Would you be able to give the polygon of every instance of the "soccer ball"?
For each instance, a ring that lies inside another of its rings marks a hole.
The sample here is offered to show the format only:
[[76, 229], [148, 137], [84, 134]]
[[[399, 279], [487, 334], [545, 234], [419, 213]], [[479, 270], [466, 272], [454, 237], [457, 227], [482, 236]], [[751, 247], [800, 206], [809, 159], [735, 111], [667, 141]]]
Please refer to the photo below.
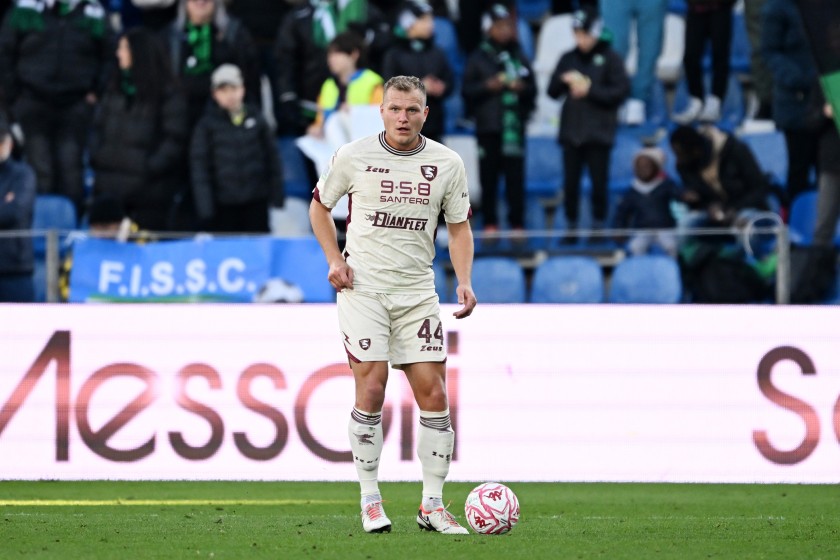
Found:
[[503, 484], [491, 482], [486, 482], [473, 489], [468, 496], [465, 505], [465, 516], [470, 527], [476, 532], [482, 534], [492, 534], [496, 535], [508, 533], [519, 520], [520, 510], [518, 499], [512, 490]]

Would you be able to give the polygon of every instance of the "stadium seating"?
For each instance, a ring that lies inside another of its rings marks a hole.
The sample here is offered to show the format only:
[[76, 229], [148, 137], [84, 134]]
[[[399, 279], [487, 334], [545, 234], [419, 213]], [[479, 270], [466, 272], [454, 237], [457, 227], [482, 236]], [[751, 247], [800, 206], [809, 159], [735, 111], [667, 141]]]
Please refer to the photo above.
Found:
[[285, 193], [287, 197], [296, 197], [301, 198], [307, 201], [311, 200], [311, 193], [314, 186], [311, 182], [306, 166], [305, 157], [296, 145], [294, 137], [280, 137], [277, 142], [279, 152], [283, 169]]
[[517, 0], [516, 4], [517, 16], [526, 22], [539, 22], [550, 12], [551, 6], [550, 0]]
[[[789, 218], [790, 238], [792, 242], [806, 245], [812, 243], [816, 224], [818, 195], [817, 191], [807, 191], [798, 195], [793, 201], [791, 206]], [[834, 245], [840, 246], [840, 223], [839, 221], [835, 233]]]
[[472, 272], [472, 285], [478, 301], [484, 303], [526, 303], [526, 281], [524, 271], [516, 259], [508, 257], [481, 257], [474, 260]]
[[601, 266], [594, 258], [585, 256], [553, 256], [544, 261], [535, 269], [532, 284], [530, 302], [535, 303], [601, 303], [604, 298], [604, 281]]
[[444, 17], [434, 17], [435, 28], [434, 39], [434, 44], [442, 50], [447, 56], [456, 77], [462, 76], [465, 63], [465, 57], [460, 48], [455, 24], [449, 19]]
[[733, 73], [749, 73], [751, 68], [751, 47], [747, 33], [745, 17], [743, 10], [735, 10], [733, 13], [732, 36], [730, 51], [730, 68]]
[[610, 190], [615, 190], [622, 191], [627, 189], [631, 184], [634, 177], [633, 162], [635, 155], [643, 146], [639, 137], [633, 133], [633, 129], [620, 129], [616, 136], [610, 159], [609, 182], [609, 186]]
[[546, 92], [550, 78], [562, 54], [576, 47], [572, 25], [572, 16], [568, 14], [562, 14], [549, 17], [542, 23], [537, 38], [533, 67], [535, 74], [537, 90], [536, 108], [532, 116], [531, 125], [543, 133], [556, 132], [559, 121], [560, 109], [560, 101], [550, 98]]
[[[36, 196], [34, 207], [32, 229], [36, 231], [57, 230], [65, 235], [59, 235], [59, 248], [67, 232], [76, 229], [78, 225], [75, 207], [69, 198], [61, 195], [49, 194], [41, 194]], [[46, 302], [46, 237], [43, 233], [33, 236], [33, 247], [35, 260], [33, 278], [35, 290], [35, 302]]]
[[785, 185], [787, 181], [788, 155], [784, 135], [780, 130], [767, 133], [745, 134], [738, 137], [749, 146], [764, 171], [771, 174], [775, 182], [781, 185]]
[[661, 255], [641, 255], [628, 257], [621, 261], [614, 269], [610, 279], [608, 301], [612, 303], [652, 303], [669, 304], [680, 303], [682, 296], [682, 286], [679, 268], [675, 260], [669, 256]]
[[528, 136], [526, 140], [525, 171], [526, 193], [548, 197], [555, 196], [560, 188], [562, 175], [562, 157], [560, 147], [555, 137], [537, 136]]
[[453, 301], [454, 287], [450, 289], [450, 282], [446, 271], [441, 261], [435, 260], [432, 266], [435, 277], [435, 290], [439, 298], [440, 303], [452, 303]]

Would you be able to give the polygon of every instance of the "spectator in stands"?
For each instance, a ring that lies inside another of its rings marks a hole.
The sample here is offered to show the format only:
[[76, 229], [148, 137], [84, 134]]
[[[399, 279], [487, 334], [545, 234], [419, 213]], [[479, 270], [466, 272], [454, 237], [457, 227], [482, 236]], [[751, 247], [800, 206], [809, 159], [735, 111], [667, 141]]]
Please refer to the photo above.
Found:
[[326, 0], [318, 2], [303, 2], [287, 14], [277, 36], [276, 55], [281, 64], [279, 70], [277, 87], [280, 104], [278, 125], [280, 134], [298, 136], [304, 133], [317, 114], [317, 97], [322, 85], [329, 75], [326, 59], [326, 49], [330, 41], [338, 34], [349, 30], [365, 37], [371, 69], [378, 72], [382, 58], [390, 42], [391, 29], [389, 24], [380, 11], [365, 0], [351, 0], [345, 3], [334, 0]]
[[20, 230], [22, 235], [11, 237], [0, 237], [0, 302], [32, 302], [35, 297], [33, 281], [34, 258], [32, 238], [26, 232], [32, 228], [33, 215], [36, 193], [35, 173], [28, 165], [11, 158], [13, 142], [12, 135], [8, 120], [4, 117], [0, 117], [0, 232]]
[[23, 146], [26, 159], [35, 170], [39, 192], [65, 195], [74, 202], [78, 215], [82, 214], [85, 195], [83, 157], [93, 109], [104, 87], [105, 67], [112, 53], [105, 10], [97, 0], [79, 0], [56, 2], [44, 0], [18, 0], [6, 16], [0, 34], [0, 66], [6, 99], [13, 117], [22, 129], [25, 140]]
[[[563, 150], [564, 172], [564, 207], [569, 229], [575, 229], [578, 225], [580, 186], [584, 166], [588, 167], [592, 184], [593, 228], [603, 228], [608, 212], [608, 180], [610, 156], [618, 125], [617, 111], [630, 92], [630, 83], [622, 59], [602, 37], [603, 25], [596, 8], [588, 6], [575, 12], [573, 23], [577, 47], [562, 55], [549, 81], [548, 95], [555, 99], [565, 97], [561, 112], [561, 125], [558, 138]], [[571, 242], [576, 238], [569, 236], [566, 241]]]
[[215, 70], [212, 76], [212, 95], [215, 102], [207, 108], [193, 135], [190, 153], [191, 179], [199, 224], [213, 232], [246, 232], [269, 233], [269, 206], [283, 207], [284, 197], [281, 164], [271, 129], [259, 110], [244, 103], [245, 93], [243, 75], [235, 65], [224, 64]]
[[255, 44], [249, 32], [240, 20], [229, 16], [223, 0], [180, 0], [178, 14], [167, 34], [167, 44], [174, 71], [187, 95], [190, 130], [194, 126], [203, 113], [210, 99], [210, 78], [213, 71], [223, 63], [233, 64], [240, 68], [247, 87], [249, 104], [260, 106], [260, 89], [259, 66]]
[[[683, 66], [688, 88], [689, 98], [688, 106], [671, 117], [678, 124], [688, 124], [697, 120], [704, 122], [717, 122], [721, 116], [722, 101], [726, 95], [730, 71], [730, 56], [732, 33], [733, 6], [736, 0], [687, 0], [687, 6]], [[703, 59], [708, 42], [711, 46], [712, 74], [711, 90], [707, 96], [704, 82]]]
[[133, 28], [120, 37], [110, 83], [94, 122], [94, 132], [91, 147], [91, 162], [95, 175], [94, 192], [99, 195], [107, 194], [118, 200], [132, 219], [145, 229], [162, 232], [169, 228], [170, 210], [176, 194], [187, 180], [186, 158], [189, 135], [186, 101], [176, 86], [168, 58], [158, 35], [142, 26]]
[[[171, 25], [177, 15], [178, 4], [177, 0], [122, 0], [124, 14], [126, 9], [130, 8], [129, 4], [133, 6], [135, 10], [139, 12], [140, 20], [140, 24], [145, 27], [152, 30], [161, 30]], [[123, 20], [123, 24], [127, 23]]]
[[680, 125], [670, 134], [670, 143], [677, 160], [677, 168], [683, 187], [683, 200], [691, 211], [681, 220], [680, 227], [707, 226], [711, 227], [739, 225], [757, 210], [768, 210], [767, 197], [770, 191], [766, 176], [759, 166], [749, 146], [734, 136], [710, 125], [706, 125], [699, 130], [690, 126]]
[[662, 230], [654, 232], [640, 232], [632, 235], [627, 246], [632, 255], [647, 254], [652, 247], [656, 246], [671, 256], [676, 257], [678, 246], [675, 232], [676, 222], [672, 212], [672, 205], [680, 201], [681, 194], [678, 186], [665, 170], [665, 152], [659, 147], [648, 147], [640, 150], [634, 157], [634, 177], [631, 187], [618, 203], [614, 220], [614, 228], [622, 229]]
[[524, 160], [526, 124], [535, 103], [536, 89], [534, 73], [517, 39], [515, 19], [503, 4], [494, 4], [487, 15], [486, 38], [467, 60], [463, 80], [463, 97], [476, 123], [476, 134], [479, 151], [479, 171], [482, 188], [481, 209], [485, 233], [498, 231], [497, 202], [500, 175], [504, 175], [509, 225], [514, 230], [524, 230]]
[[278, 121], [279, 99], [277, 92], [278, 63], [274, 46], [279, 28], [285, 16], [292, 8], [289, 2], [278, 0], [231, 0], [228, 4], [228, 8], [231, 15], [240, 19], [250, 32], [255, 42], [258, 52], [261, 75], [267, 80], [270, 89], [274, 121]]
[[772, 115], [777, 128], [784, 133], [788, 153], [787, 188], [787, 198], [790, 203], [801, 193], [813, 189], [810, 177], [817, 164], [819, 134], [808, 115], [814, 106], [815, 95], [819, 95], [818, 73], [804, 25], [794, 0], [767, 0], [762, 13], [761, 53], [773, 77], [773, 104]]
[[819, 170], [817, 212], [813, 243], [820, 246], [833, 247], [835, 242], [835, 235], [840, 214], [840, 135], [834, 120], [832, 106], [826, 102], [823, 109], [825, 117], [818, 133], [819, 139], [818, 166]]
[[407, 0], [399, 13], [394, 30], [396, 38], [393, 48], [387, 52], [383, 65], [383, 78], [386, 80], [394, 76], [407, 75], [420, 77], [426, 88], [429, 113], [423, 128], [423, 136], [441, 142], [445, 126], [445, 113], [444, 100], [451, 94], [455, 78], [446, 53], [434, 44], [434, 19], [431, 6], [423, 0]]
[[459, 0], [459, 16], [457, 28], [458, 39], [462, 51], [469, 54], [475, 51], [484, 39], [483, 20], [492, 6], [496, 4], [502, 4], [511, 12], [515, 6], [515, 0], [510, 0], [503, 2], [496, 0]]
[[[318, 98], [318, 111], [316, 119], [308, 128], [308, 134], [318, 137], [324, 136], [323, 128], [326, 120], [336, 114], [345, 114], [348, 108], [355, 105], [380, 105], [382, 100], [384, 82], [381, 76], [367, 67], [364, 39], [353, 31], [347, 31], [336, 36], [330, 43], [327, 50], [327, 60], [331, 75], [322, 86]], [[345, 136], [347, 141], [353, 140], [348, 126]]]
[[635, 21], [637, 51], [637, 67], [631, 81], [631, 94], [624, 106], [623, 116], [626, 123], [630, 125], [640, 125], [646, 121], [646, 108], [652, 99], [653, 89], [656, 79], [656, 65], [662, 49], [665, 16], [667, 9], [667, 0], [600, 0], [605, 28], [613, 34], [612, 48], [625, 60], [630, 48], [631, 27]]
[[[260, 106], [260, 88], [259, 63], [255, 44], [250, 34], [241, 21], [228, 15], [224, 0], [179, 0], [178, 14], [174, 22], [166, 31], [166, 41], [173, 70], [186, 96], [188, 107], [187, 113], [190, 135], [208, 105], [212, 105], [210, 78], [213, 71], [222, 64], [233, 64], [241, 69], [248, 94], [247, 103]], [[188, 180], [183, 191], [177, 194], [173, 210], [172, 229], [190, 231], [197, 228], [192, 192]]]
[[575, 11], [584, 5], [587, 4], [593, 7], [597, 6], [599, 0], [551, 0], [551, 14], [557, 14], [570, 13]]

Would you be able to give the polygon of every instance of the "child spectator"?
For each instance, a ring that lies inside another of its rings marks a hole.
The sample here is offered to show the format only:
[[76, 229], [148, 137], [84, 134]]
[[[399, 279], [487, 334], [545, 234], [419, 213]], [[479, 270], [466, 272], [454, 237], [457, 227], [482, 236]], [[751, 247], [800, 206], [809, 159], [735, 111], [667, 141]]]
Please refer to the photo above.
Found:
[[[608, 187], [610, 156], [618, 125], [617, 111], [630, 93], [630, 82], [625, 70], [623, 59], [602, 39], [603, 25], [595, 8], [587, 5], [574, 13], [573, 25], [577, 47], [562, 55], [549, 81], [548, 95], [555, 99], [565, 97], [561, 112], [561, 123], [558, 140], [562, 146], [564, 167], [564, 206], [568, 229], [574, 230], [578, 225], [580, 188], [584, 166], [588, 167], [592, 185], [593, 229], [603, 228], [608, 212]], [[567, 236], [564, 241], [573, 242], [575, 237]]]
[[190, 150], [191, 180], [199, 224], [214, 232], [244, 232], [269, 233], [269, 206], [282, 207], [284, 203], [281, 163], [270, 126], [258, 110], [243, 103], [245, 92], [242, 74], [236, 66], [225, 63], [215, 70], [212, 76], [212, 96], [215, 103], [208, 107], [195, 129]]
[[518, 41], [515, 20], [503, 4], [494, 4], [485, 16], [486, 37], [476, 50], [469, 55], [464, 72], [462, 93], [469, 112], [476, 122], [476, 135], [479, 151], [479, 171], [481, 186], [481, 208], [484, 230], [491, 233], [498, 230], [497, 203], [500, 175], [504, 175], [510, 227], [514, 230], [524, 230], [524, 167], [525, 129], [529, 116], [535, 105], [536, 88], [534, 72]]
[[434, 44], [434, 20], [432, 7], [423, 0], [410, 0], [405, 3], [398, 16], [395, 28], [396, 41], [385, 57], [383, 67], [383, 79], [404, 75], [420, 77], [426, 87], [427, 101], [429, 113], [423, 128], [423, 135], [440, 143], [444, 132], [445, 114], [444, 100], [451, 92], [455, 79], [446, 54]]
[[670, 256], [677, 257], [677, 237], [674, 231], [669, 231], [676, 227], [676, 222], [672, 213], [672, 204], [679, 201], [680, 193], [677, 184], [664, 171], [665, 153], [661, 148], [650, 147], [641, 149], [634, 157], [634, 178], [630, 189], [621, 199], [617, 206], [614, 221], [614, 228], [622, 229], [665, 230], [653, 232], [640, 232], [633, 235], [628, 244], [629, 252], [634, 255], [646, 254], [653, 245], [657, 246]]
[[[381, 76], [368, 68], [364, 39], [353, 31], [338, 34], [330, 43], [327, 50], [327, 61], [331, 75], [322, 85], [318, 100], [318, 111], [316, 119], [308, 128], [308, 134], [318, 137], [324, 136], [323, 128], [326, 121], [338, 111], [345, 111], [349, 106], [368, 105], [379, 105], [382, 101], [384, 81]], [[347, 132], [347, 141], [353, 140], [348, 127]]]

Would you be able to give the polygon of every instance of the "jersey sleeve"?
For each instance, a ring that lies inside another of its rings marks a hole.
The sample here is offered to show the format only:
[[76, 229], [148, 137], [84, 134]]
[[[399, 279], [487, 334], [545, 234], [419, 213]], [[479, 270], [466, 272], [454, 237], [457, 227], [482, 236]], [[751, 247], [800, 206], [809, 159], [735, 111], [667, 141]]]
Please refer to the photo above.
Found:
[[322, 204], [328, 208], [332, 209], [344, 195], [348, 193], [351, 185], [350, 175], [352, 159], [342, 147], [332, 156], [330, 164], [328, 168], [318, 180], [315, 191], [315, 197]]
[[470, 216], [470, 199], [465, 167], [460, 157], [456, 157], [454, 166], [455, 170], [448, 189], [443, 201], [444, 220], [448, 223], [460, 223], [466, 221]]

